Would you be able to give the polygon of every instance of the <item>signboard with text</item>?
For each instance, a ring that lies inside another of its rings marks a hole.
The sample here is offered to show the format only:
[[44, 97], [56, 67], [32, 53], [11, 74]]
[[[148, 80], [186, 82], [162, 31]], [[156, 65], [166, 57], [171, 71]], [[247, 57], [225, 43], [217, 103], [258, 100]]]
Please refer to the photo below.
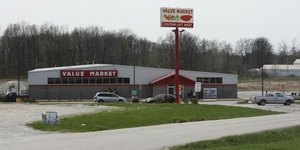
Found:
[[195, 82], [195, 92], [201, 92], [201, 82]]
[[116, 70], [61, 70], [60, 73], [60, 77], [118, 77], [118, 71]]
[[193, 9], [187, 8], [173, 8], [163, 7], [162, 6], [160, 15], [161, 19], [161, 27], [176, 27], [189, 28], [193, 28], [194, 24], [193, 23]]

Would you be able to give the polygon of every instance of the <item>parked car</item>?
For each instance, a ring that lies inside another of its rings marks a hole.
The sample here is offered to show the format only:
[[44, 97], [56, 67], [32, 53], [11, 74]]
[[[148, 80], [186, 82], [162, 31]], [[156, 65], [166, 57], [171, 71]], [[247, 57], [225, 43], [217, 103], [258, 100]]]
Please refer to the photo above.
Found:
[[275, 93], [269, 93], [264, 96], [255, 96], [251, 98], [251, 100], [252, 102], [257, 104], [260, 105], [264, 105], [268, 103], [271, 104], [277, 104], [292, 105], [290, 104], [294, 103], [294, 98], [290, 96], [286, 96], [278, 92], [273, 92]]
[[100, 103], [107, 102], [127, 102], [127, 100], [125, 98], [118, 95], [114, 93], [106, 92], [99, 92], [94, 96], [94, 100], [92, 101]]
[[146, 103], [174, 103], [176, 100], [175, 96], [171, 94], [159, 94], [153, 97], [145, 98], [147, 99], [142, 99], [141, 102]]

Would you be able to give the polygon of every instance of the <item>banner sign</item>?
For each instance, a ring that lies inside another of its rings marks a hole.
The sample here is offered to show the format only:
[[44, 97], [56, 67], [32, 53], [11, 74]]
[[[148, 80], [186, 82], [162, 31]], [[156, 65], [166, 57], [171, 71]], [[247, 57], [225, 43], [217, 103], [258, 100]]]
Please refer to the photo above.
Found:
[[116, 70], [61, 70], [60, 73], [60, 77], [118, 77], [118, 71]]
[[194, 24], [193, 23], [193, 9], [187, 8], [170, 8], [164, 7], [162, 8], [161, 9], [161, 27], [178, 27], [189, 28], [193, 28]]
[[195, 82], [195, 92], [201, 92], [201, 82]]

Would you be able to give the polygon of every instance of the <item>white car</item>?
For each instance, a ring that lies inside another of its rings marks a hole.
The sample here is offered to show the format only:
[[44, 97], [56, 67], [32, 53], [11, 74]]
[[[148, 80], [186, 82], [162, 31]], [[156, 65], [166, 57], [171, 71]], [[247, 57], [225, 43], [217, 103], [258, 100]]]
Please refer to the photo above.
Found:
[[94, 96], [94, 100], [92, 101], [100, 103], [107, 102], [127, 102], [127, 100], [125, 98], [118, 95], [114, 93], [106, 92], [99, 92]]

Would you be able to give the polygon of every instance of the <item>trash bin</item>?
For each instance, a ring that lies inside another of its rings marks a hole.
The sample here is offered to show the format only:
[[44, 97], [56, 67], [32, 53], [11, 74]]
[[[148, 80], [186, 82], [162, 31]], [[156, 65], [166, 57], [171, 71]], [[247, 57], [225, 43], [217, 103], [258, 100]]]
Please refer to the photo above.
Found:
[[18, 97], [17, 99], [16, 97], [16, 103], [21, 103], [22, 101], [22, 99]]

